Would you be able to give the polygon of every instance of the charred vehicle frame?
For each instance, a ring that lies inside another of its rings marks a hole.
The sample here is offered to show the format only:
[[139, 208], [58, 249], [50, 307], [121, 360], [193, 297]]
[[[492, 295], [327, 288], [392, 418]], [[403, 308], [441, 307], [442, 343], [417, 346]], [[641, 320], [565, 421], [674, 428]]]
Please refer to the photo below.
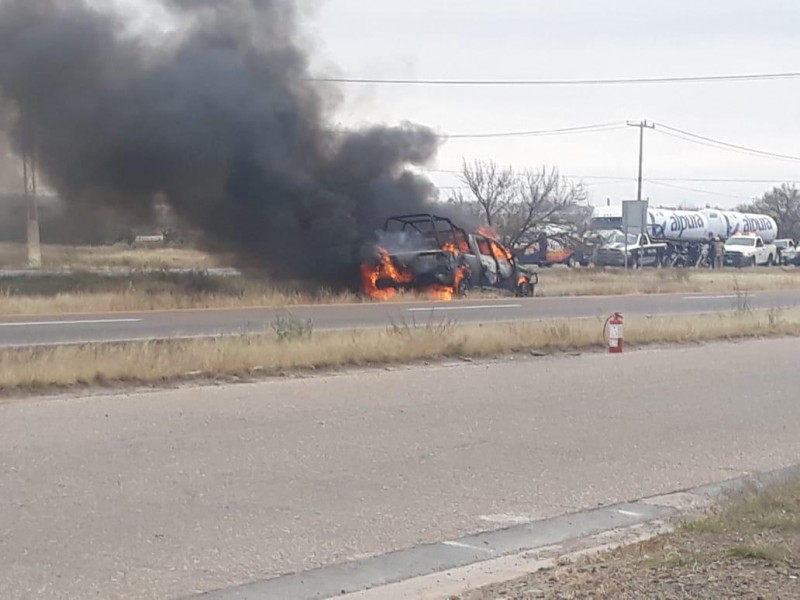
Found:
[[464, 296], [470, 288], [504, 289], [518, 296], [533, 296], [539, 276], [531, 269], [518, 263], [513, 254], [496, 240], [478, 233], [468, 233], [448, 218], [425, 213], [393, 216], [386, 220], [382, 233], [384, 243], [375, 264], [362, 267], [367, 292], [372, 286], [378, 290], [397, 289], [425, 291], [430, 290], [450, 290], [454, 296]]

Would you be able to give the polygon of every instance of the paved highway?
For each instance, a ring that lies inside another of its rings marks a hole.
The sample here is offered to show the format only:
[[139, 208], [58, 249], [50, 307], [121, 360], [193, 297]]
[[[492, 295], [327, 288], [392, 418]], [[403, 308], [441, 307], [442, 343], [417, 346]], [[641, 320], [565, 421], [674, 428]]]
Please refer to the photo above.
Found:
[[[617, 310], [627, 315], [658, 314], [678, 314], [728, 311], [742, 301], [734, 294], [670, 294], [654, 295], [520, 299], [511, 298], [443, 303], [430, 302], [308, 306], [290, 308], [293, 314], [304, 319], [311, 319], [318, 330], [345, 329], [389, 326], [392, 322], [413, 321], [420, 323], [449, 319], [467, 323], [480, 323], [557, 318], [604, 317]], [[254, 308], [250, 309], [191, 310], [180, 311], [65, 315], [41, 317], [0, 317], [0, 347], [139, 340], [238, 334], [268, 331], [279, 309]], [[751, 308], [791, 307], [800, 306], [800, 291], [752, 292], [746, 301]]]
[[28, 399], [0, 403], [0, 598], [74, 599], [91, 598], [174, 598], [483, 531], [581, 509], [727, 479], [749, 471], [775, 469], [799, 462], [800, 438], [796, 340], [771, 340], [675, 349], [650, 349], [613, 357], [606, 354], [354, 372], [334, 376], [117, 395]]

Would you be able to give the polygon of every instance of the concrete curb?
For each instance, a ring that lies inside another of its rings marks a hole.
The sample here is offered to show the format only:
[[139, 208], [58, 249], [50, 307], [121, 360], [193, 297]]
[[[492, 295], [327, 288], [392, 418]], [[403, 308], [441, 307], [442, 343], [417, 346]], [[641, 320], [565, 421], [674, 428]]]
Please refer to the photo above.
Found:
[[800, 479], [800, 464], [776, 471], [748, 475], [720, 483], [561, 516], [429, 545], [424, 545], [362, 560], [321, 568], [195, 596], [203, 600], [325, 600], [331, 598], [354, 600], [434, 599], [443, 598], [471, 589], [516, 578], [550, 565], [559, 557], [569, 554], [601, 550], [643, 540], [663, 532], [677, 516], [707, 508], [726, 496], [752, 488], [759, 489], [769, 485]]

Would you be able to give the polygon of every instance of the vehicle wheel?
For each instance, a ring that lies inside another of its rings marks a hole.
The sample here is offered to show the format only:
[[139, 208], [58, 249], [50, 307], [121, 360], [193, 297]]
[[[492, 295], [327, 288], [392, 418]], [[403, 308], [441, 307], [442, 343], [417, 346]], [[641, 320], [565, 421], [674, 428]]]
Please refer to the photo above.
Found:
[[752, 257], [750, 257], [747, 263], [747, 266], [750, 267], [755, 267], [756, 265], [756, 260], [754, 256]]
[[639, 269], [640, 267], [640, 261], [638, 255], [633, 255], [630, 260], [629, 263], [630, 268], [635, 269]]
[[566, 263], [569, 268], [575, 268], [577, 264], [577, 261], [574, 255], [575, 254], [571, 255], [570, 255], [566, 262]]
[[518, 285], [515, 291], [515, 296], [520, 298], [525, 297], [532, 297], [534, 293], [534, 287], [531, 283], [527, 282]]

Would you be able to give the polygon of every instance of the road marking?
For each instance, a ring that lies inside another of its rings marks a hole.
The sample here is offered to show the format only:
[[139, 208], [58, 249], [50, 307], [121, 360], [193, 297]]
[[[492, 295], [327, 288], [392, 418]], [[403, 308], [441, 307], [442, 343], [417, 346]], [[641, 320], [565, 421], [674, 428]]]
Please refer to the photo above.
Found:
[[[731, 294], [729, 295], [718, 295], [696, 296], [687, 296], [682, 299], [686, 300], [698, 300], [721, 299], [735, 299], [740, 297], [740, 295]], [[748, 292], [742, 292], [741, 296], [751, 298], [757, 294], [755, 294]]]
[[489, 554], [494, 554], [494, 551], [488, 548], [484, 548], [467, 544], [461, 542], [453, 541], [445, 541], [441, 543], [448, 546], [482, 552]]
[[45, 326], [57, 326], [80, 325], [105, 324], [136, 323], [142, 322], [144, 319], [106, 319], [104, 320], [83, 320], [61, 321], [18, 322], [4, 323], [0, 323], [0, 327], [22, 327]]
[[508, 304], [504, 305], [487, 305], [465, 306], [438, 306], [423, 308], [411, 308], [405, 309], [409, 312], [421, 312], [444, 311], [457, 311], [478, 310], [501, 309], [510, 309], [521, 308], [522, 304]]
[[618, 509], [617, 512], [621, 514], [626, 516], [637, 517], [641, 517], [644, 516], [640, 513], [625, 510], [621, 509]]
[[524, 516], [502, 513], [504, 514], [479, 515], [479, 520], [491, 523], [503, 525], [517, 525], [529, 523], [533, 520]]

